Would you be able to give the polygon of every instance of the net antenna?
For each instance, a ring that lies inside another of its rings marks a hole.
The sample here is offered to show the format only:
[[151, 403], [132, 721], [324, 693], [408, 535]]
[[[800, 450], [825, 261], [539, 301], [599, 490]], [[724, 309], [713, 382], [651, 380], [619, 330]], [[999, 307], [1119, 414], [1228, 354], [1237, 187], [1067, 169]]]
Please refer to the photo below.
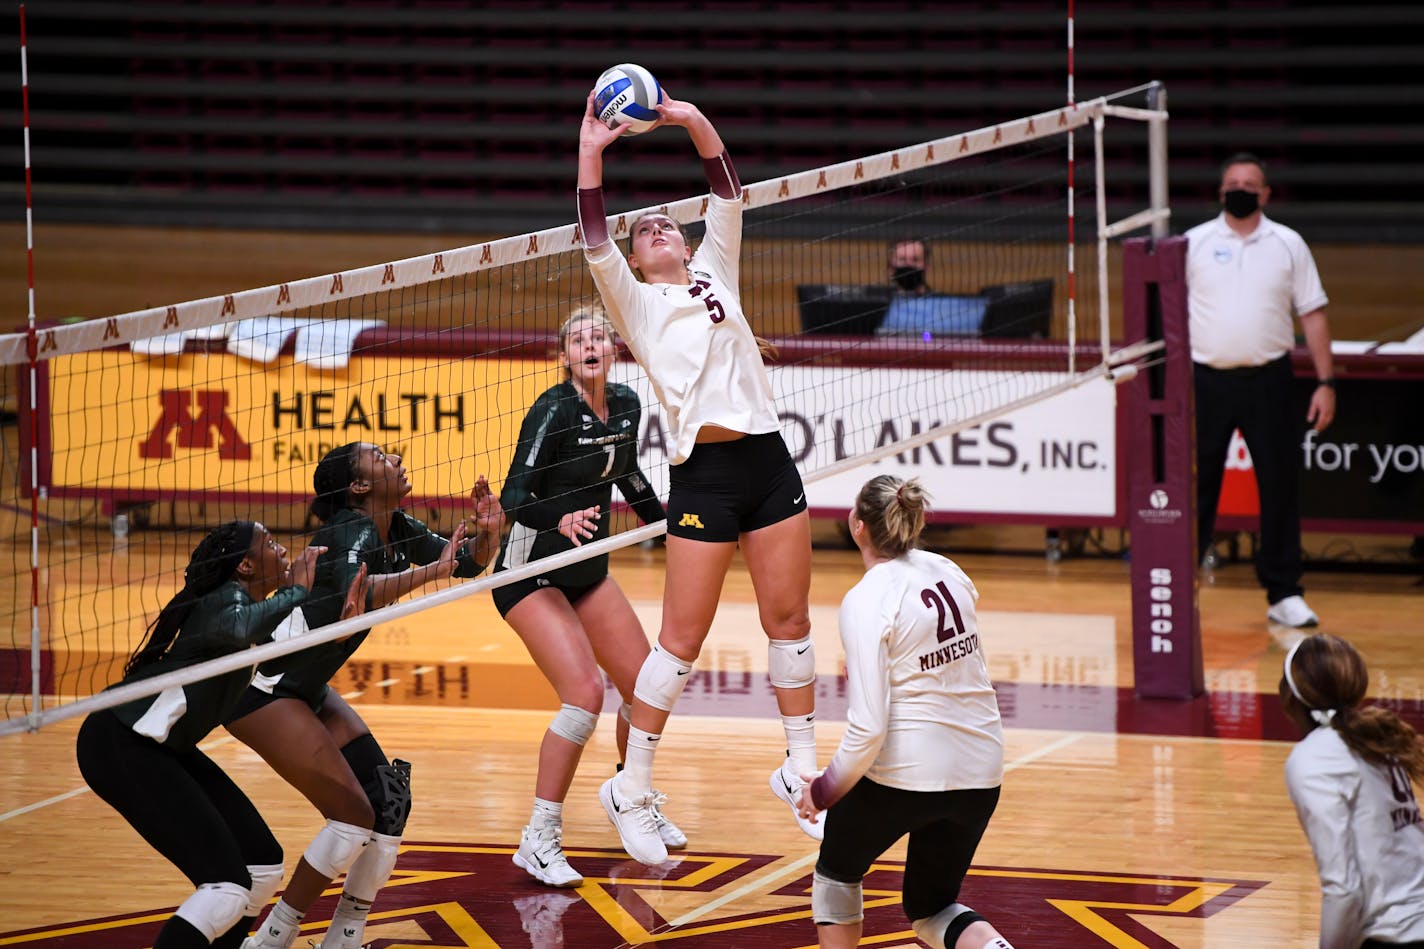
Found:
[[[514, 451], [520, 421], [538, 393], [560, 378], [551, 332], [570, 310], [595, 298], [575, 224], [406, 259], [74, 324], [0, 336], [0, 363], [30, 368], [29, 483], [32, 498], [147, 499], [198, 504], [197, 528], [239, 515], [276, 524], [310, 496], [310, 471], [323, 449], [355, 439], [399, 446], [430, 516], [463, 508], [475, 475], [486, 472], [497, 489]], [[1143, 94], [1141, 88], [746, 186], [741, 266], [743, 309], [782, 352], [770, 371], [787, 438], [815, 508], [829, 515], [871, 462], [941, 449], [935, 443], [1122, 372], [1161, 348], [1161, 341], [1110, 342], [1107, 240], [1141, 227], [1166, 225], [1165, 184], [1152, 186], [1150, 207], [1109, 225], [1104, 128], [1165, 128], [1165, 110], [1121, 104]], [[31, 636], [49, 658], [43, 692], [68, 700], [43, 710], [40, 692], [7, 699], [0, 735], [76, 716], [336, 639], [657, 536], [665, 526], [653, 523], [514, 569], [459, 583], [285, 640], [101, 692], [181, 575], [185, 549], [152, 575], [99, 584], [61, 544], [45, 550], [50, 579], [49, 628]], [[1073, 282], [1073, 299], [1096, 303], [1098, 319], [1083, 332], [1063, 280], [1070, 204], [1062, 142], [1092, 123], [1099, 267]], [[637, 365], [625, 361], [619, 379], [640, 393], [645, 410], [639, 461], [657, 489], [666, 490], [665, 422]], [[933, 248], [924, 271], [934, 293], [907, 296], [890, 287], [886, 249], [909, 234]], [[705, 195], [652, 206], [696, 230], [706, 211]], [[610, 235], [625, 239], [636, 210], [609, 216]], [[306, 347], [302, 333], [346, 345]], [[45, 657], [29, 656], [33, 682]]]
[[[33, 253], [33, 216], [26, 13], [22, 3], [19, 12], [26, 223], [27, 318], [25, 338], [28, 360], [29, 399], [27, 408], [32, 432], [38, 430], [37, 375], [36, 351], [37, 343]], [[30, 452], [30, 589], [30, 673], [31, 699], [26, 721], [31, 729], [39, 726], [43, 698], [41, 690], [42, 645], [40, 618], [40, 564], [39, 507], [40, 494], [37, 476], [37, 446], [32, 440], [28, 447]]]

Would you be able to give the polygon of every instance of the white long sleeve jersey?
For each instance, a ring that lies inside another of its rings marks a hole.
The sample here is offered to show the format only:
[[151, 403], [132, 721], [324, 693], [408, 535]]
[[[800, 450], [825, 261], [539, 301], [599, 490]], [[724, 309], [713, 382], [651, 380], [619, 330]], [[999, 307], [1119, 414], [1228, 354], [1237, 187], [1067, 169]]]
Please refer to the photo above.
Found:
[[705, 237], [688, 264], [692, 284], [646, 284], [637, 279], [613, 240], [585, 250], [586, 258], [612, 323], [648, 376], [666, 412], [671, 435], [670, 464], [680, 464], [691, 454], [699, 429], [708, 423], [749, 434], [772, 433], [780, 428], [771, 387], [757, 344], [739, 302], [739, 275], [742, 205], [740, 199], [727, 199], [709, 195]]
[[980, 640], [976, 612], [978, 592], [966, 574], [951, 560], [928, 551], [912, 550], [894, 560], [873, 566], [842, 600], [839, 621], [847, 668], [849, 701], [847, 729], [821, 781], [825, 807], [842, 797], [863, 776], [888, 787], [916, 791], [936, 791], [998, 787], [1003, 777], [1003, 737], [1001, 719]]
[[1395, 944], [1424, 940], [1424, 826], [1407, 772], [1400, 766], [1373, 766], [1356, 756], [1332, 727], [1317, 727], [1291, 750], [1285, 769], [1287, 789], [1313, 852], [1321, 879], [1322, 901], [1319, 946], [1323, 949], [1355, 949], [1368, 937]]

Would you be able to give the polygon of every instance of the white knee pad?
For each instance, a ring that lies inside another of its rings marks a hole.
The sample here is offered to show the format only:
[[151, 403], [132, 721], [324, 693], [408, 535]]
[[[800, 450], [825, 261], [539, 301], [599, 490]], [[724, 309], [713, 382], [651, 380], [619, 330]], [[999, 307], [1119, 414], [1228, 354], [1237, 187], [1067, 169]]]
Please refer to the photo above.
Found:
[[813, 685], [816, 675], [814, 648], [812, 639], [809, 635], [801, 639], [792, 641], [778, 640], [769, 640], [768, 663], [769, 678], [773, 686], [781, 688], [796, 688]]
[[946, 933], [955, 920], [966, 914], [970, 914], [973, 920], [983, 919], [970, 908], [960, 903], [952, 903], [933, 916], [912, 921], [912, 927], [917, 937], [934, 949], [948, 949], [945, 939]]
[[630, 704], [625, 702], [620, 705], [618, 712], [620, 718], [631, 726], [631, 716], [632, 708]]
[[309, 865], [328, 878], [334, 878], [347, 870], [360, 854], [370, 839], [372, 833], [370, 829], [328, 819], [326, 824], [309, 845], [303, 856]]
[[243, 912], [243, 917], [257, 917], [262, 909], [273, 897], [281, 886], [284, 869], [282, 863], [273, 865], [247, 865], [252, 880], [249, 901]]
[[401, 837], [373, 833], [368, 846], [348, 870], [342, 892], [367, 903], [374, 902], [378, 893], [390, 878], [398, 859]]
[[250, 898], [250, 890], [232, 882], [204, 883], [175, 911], [175, 915], [182, 918], [203, 934], [210, 943], [229, 930], [243, 915]]
[[596, 714], [580, 707], [565, 703], [556, 714], [549, 727], [551, 732], [580, 747], [584, 746], [595, 731], [598, 719]]
[[670, 712], [684, 688], [692, 667], [666, 651], [660, 645], [655, 645], [640, 669], [635, 686], [635, 697], [660, 710]]
[[863, 917], [862, 883], [858, 882], [853, 884], [836, 881], [815, 872], [813, 876], [812, 911], [813, 921], [818, 924], [848, 924], [861, 921]]

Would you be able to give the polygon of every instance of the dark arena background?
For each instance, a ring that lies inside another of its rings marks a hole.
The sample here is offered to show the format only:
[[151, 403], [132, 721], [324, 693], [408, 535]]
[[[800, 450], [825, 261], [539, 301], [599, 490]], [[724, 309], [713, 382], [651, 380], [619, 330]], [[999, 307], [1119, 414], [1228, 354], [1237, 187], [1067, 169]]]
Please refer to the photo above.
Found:
[[[1186, 464], [1139, 495], [1141, 466], [1161, 462], [1144, 417], [1190, 422], [1181, 399], [1148, 396], [1151, 373], [1182, 355], [1161, 316], [1171, 280], [1140, 274], [1144, 240], [1177, 236], [1218, 213], [1220, 162], [1248, 150], [1268, 164], [1272, 216], [1307, 239], [1328, 295], [1340, 409], [1330, 429], [1300, 438], [1305, 585], [1324, 632], [1350, 639], [1370, 664], [1369, 698], [1424, 729], [1424, 421], [1423, 5], [1262, 0], [990, 2], [298, 0], [37, 0], [24, 6], [27, 95], [22, 95], [19, 6], [0, 11], [6, 68], [0, 160], [0, 418], [0, 948], [146, 949], [192, 886], [87, 788], [73, 757], [80, 710], [117, 677], [204, 532], [223, 518], [258, 515], [295, 552], [310, 535], [311, 465], [354, 430], [413, 461], [411, 511], [440, 532], [452, 530], [477, 473], [502, 482], [526, 405], [557, 371], [555, 330], [593, 292], [574, 231], [577, 138], [585, 95], [604, 67], [636, 61], [714, 120], [751, 195], [740, 276], [752, 325], [781, 348], [772, 373], [813, 516], [812, 632], [817, 646], [818, 761], [829, 761], [845, 727], [848, 693], [837, 608], [864, 570], [844, 523], [853, 488], [879, 470], [922, 476], [936, 495], [924, 544], [961, 564], [979, 589], [979, 631], [1006, 730], [1004, 791], [961, 895], [1020, 949], [1316, 946], [1321, 905], [1318, 872], [1284, 786], [1284, 763], [1299, 736], [1276, 697], [1283, 655], [1303, 632], [1270, 624], [1256, 574], [1258, 488], [1244, 445], [1232, 445], [1211, 552], [1199, 568], [1167, 520], [1194, 515]], [[541, 738], [559, 699], [482, 587], [385, 616], [332, 682], [392, 755], [412, 761], [414, 806], [394, 876], [376, 901], [364, 939], [376, 949], [603, 949], [647, 945], [811, 949], [810, 890], [817, 852], [767, 786], [785, 750], [755, 597], [739, 555], [658, 757], [658, 783], [690, 844], [658, 868], [629, 860], [597, 799], [616, 762], [614, 687], [565, 803], [563, 847], [586, 881], [574, 890], [544, 888], [511, 862], [530, 806]], [[663, 128], [609, 148], [605, 176], [609, 214], [668, 204], [695, 220], [707, 183], [684, 134]], [[201, 746], [250, 795], [283, 845], [288, 875], [322, 818], [254, 753], [219, 728]], [[907, 235], [930, 240], [929, 282], [955, 301], [956, 328], [893, 327], [886, 243]], [[665, 548], [656, 530], [611, 551], [610, 568], [651, 640], [661, 625]], [[864, 947], [920, 948], [900, 904], [902, 841], [866, 877]], [[666, 485], [665, 423], [646, 392], [639, 455], [655, 487]], [[1178, 648], [1180, 694], [1165, 698], [1144, 677], [1156, 636]], [[1144, 566], [1148, 530], [1164, 526], [1187, 565], [1162, 582]], [[1195, 619], [1144, 627], [1140, 608], [1162, 585]], [[316, 902], [295, 945], [323, 939], [340, 885]], [[1293, 398], [1306, 405], [1315, 375], [1298, 337]], [[157, 322], [199, 319], [167, 348]], [[1149, 206], [1171, 215], [1106, 232]], [[641, 529], [619, 502], [615, 531]], [[1076, 111], [1096, 101], [1104, 133]], [[314, 325], [342, 341], [303, 342]]]

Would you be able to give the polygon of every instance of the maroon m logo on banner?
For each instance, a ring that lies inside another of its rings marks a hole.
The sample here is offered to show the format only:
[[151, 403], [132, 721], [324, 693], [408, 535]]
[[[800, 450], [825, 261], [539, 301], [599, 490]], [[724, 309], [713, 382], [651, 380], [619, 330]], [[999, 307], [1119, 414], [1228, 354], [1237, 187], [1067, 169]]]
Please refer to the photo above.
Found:
[[[251, 447], [241, 437], [226, 412], [228, 393], [222, 390], [197, 390], [178, 389], [160, 391], [162, 414], [139, 449], [140, 457], [148, 459], [165, 459], [173, 457], [173, 446], [168, 441], [170, 433], [177, 429], [177, 447], [189, 449], [212, 449], [214, 429], [218, 437], [218, 454], [221, 459], [247, 460], [251, 458]], [[197, 401], [198, 413], [195, 419], [193, 412], [194, 395]]]

